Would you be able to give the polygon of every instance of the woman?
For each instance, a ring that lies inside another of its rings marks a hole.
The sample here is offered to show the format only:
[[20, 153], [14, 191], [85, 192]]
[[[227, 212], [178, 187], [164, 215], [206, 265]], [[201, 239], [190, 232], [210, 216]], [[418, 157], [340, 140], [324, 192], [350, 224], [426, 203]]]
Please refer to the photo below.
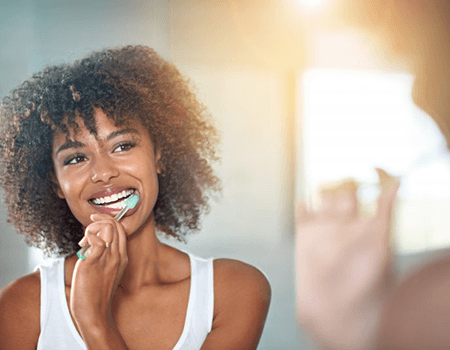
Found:
[[[1, 147], [0, 174], [10, 221], [26, 238], [28, 243], [60, 257], [55, 263], [9, 284], [0, 293], [0, 349], [255, 349], [262, 332], [270, 301], [270, 286], [262, 273], [253, 267], [238, 261], [226, 259], [201, 259], [161, 243], [156, 236], [157, 230], [183, 241], [188, 232], [198, 230], [200, 214], [207, 209], [210, 194], [220, 189], [220, 183], [211, 166], [216, 157], [217, 136], [203, 107], [191, 92], [177, 70], [148, 47], [128, 47], [97, 52], [70, 65], [50, 67], [32, 77], [3, 99], [1, 110]], [[114, 219], [126, 198], [138, 194], [140, 202], [119, 221]], [[75, 253], [88, 243], [90, 247], [86, 259], [79, 259]]]

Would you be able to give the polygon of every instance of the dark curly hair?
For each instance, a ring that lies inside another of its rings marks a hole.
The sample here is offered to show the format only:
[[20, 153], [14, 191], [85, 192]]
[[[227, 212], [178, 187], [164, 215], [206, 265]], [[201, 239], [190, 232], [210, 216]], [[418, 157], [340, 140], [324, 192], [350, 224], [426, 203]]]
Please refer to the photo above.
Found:
[[97, 133], [93, 111], [98, 107], [118, 126], [138, 121], [147, 129], [153, 142], [161, 151], [162, 174], [158, 175], [159, 193], [154, 209], [155, 222], [158, 230], [183, 241], [187, 232], [200, 230], [200, 214], [209, 209], [208, 201], [214, 193], [220, 192], [220, 182], [212, 167], [212, 162], [218, 160], [216, 149], [218, 135], [204, 106], [199, 102], [191, 91], [188, 83], [174, 66], [164, 60], [153, 50], [144, 46], [128, 46], [121, 48], [95, 52], [71, 65], [65, 64], [46, 68], [23, 83], [2, 100], [0, 108], [0, 181], [4, 191], [4, 203], [8, 211], [8, 222], [14, 225], [20, 233], [25, 235], [27, 243], [43, 250], [46, 255], [64, 256], [74, 253], [79, 247], [77, 243], [83, 236], [82, 226], [74, 217], [65, 201], [57, 196], [53, 179], [54, 173], [51, 151], [53, 133], [58, 130], [68, 133], [68, 126], [77, 129], [76, 117], [81, 117], [87, 129], [93, 134]]

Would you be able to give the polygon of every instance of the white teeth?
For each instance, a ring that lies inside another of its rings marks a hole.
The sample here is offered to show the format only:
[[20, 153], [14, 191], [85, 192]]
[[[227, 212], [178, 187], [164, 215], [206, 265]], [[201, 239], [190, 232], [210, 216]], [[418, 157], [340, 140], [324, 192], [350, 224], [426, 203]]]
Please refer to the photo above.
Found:
[[106, 205], [103, 207], [118, 209], [122, 209], [125, 204], [125, 200], [122, 200], [122, 201], [107, 205]]
[[109, 203], [118, 201], [119, 199], [127, 197], [133, 193], [134, 193], [134, 189], [130, 189], [128, 190], [124, 190], [119, 193], [108, 196], [96, 198], [92, 200], [92, 204], [98, 205], [105, 204], [105, 206], [107, 206], [111, 208], [122, 208], [123, 206], [122, 202], [124, 201], [111, 204], [107, 204]]

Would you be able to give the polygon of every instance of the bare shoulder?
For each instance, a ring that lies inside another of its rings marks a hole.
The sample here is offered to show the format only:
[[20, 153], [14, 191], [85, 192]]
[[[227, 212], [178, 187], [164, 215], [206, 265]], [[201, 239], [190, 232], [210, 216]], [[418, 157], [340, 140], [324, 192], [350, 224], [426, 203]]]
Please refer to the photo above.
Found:
[[271, 291], [269, 282], [264, 274], [260, 270], [253, 266], [237, 260], [229, 259], [218, 259], [214, 261], [214, 268], [215, 290], [216, 294], [228, 294], [239, 295], [242, 297], [247, 296], [263, 302], [270, 303]]
[[202, 347], [202, 350], [216, 349], [256, 349], [263, 330], [269, 307], [271, 296], [270, 284], [264, 274], [256, 268], [240, 261], [229, 259], [216, 259], [214, 263], [214, 316], [212, 330]]
[[40, 273], [37, 271], [12, 282], [0, 290], [0, 327], [2, 335], [0, 338], [0, 349], [35, 349], [39, 335], [40, 329]]
[[422, 267], [405, 279], [395, 291], [386, 304], [383, 317], [383, 324], [381, 332], [382, 348], [413, 348], [417, 349], [450, 348], [450, 334], [448, 330], [450, 326], [450, 256], [426, 264]]
[[214, 281], [215, 303], [215, 317], [216, 325], [230, 318], [234, 319], [239, 315], [244, 318], [249, 317], [258, 320], [258, 318], [264, 323], [269, 307], [271, 296], [271, 287], [265, 275], [255, 267], [237, 260], [227, 259], [218, 259], [214, 261]]

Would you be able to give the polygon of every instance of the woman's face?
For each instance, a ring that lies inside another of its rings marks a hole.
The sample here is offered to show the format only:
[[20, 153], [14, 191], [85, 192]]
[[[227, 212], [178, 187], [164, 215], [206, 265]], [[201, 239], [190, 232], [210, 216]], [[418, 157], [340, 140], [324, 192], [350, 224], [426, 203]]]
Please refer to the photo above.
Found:
[[56, 177], [57, 191], [59, 197], [66, 200], [73, 214], [84, 227], [91, 223], [90, 214], [105, 213], [114, 216], [119, 212], [125, 199], [133, 193], [139, 194], [140, 200], [136, 207], [128, 212], [122, 221], [127, 234], [131, 234], [149, 222], [158, 194], [158, 184], [157, 175], [160, 171], [159, 162], [160, 156], [159, 152], [155, 153], [152, 142], [147, 131], [137, 122], [131, 126], [117, 127], [107, 117], [102, 110], [96, 108], [94, 115], [98, 131], [97, 135], [93, 135], [85, 127], [81, 119], [77, 119], [79, 128], [76, 134], [71, 128], [69, 136], [59, 130], [53, 137], [52, 154]]

